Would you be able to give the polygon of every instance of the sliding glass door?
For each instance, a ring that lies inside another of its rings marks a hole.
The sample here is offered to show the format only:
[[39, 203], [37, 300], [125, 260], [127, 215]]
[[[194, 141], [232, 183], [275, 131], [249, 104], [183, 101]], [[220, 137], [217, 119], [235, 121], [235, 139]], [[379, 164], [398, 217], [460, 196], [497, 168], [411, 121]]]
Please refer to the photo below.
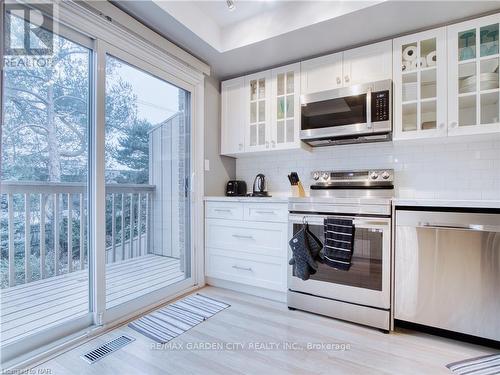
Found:
[[[94, 325], [99, 326], [136, 313], [194, 286], [192, 246], [192, 202], [193, 140], [191, 130], [191, 94], [195, 87], [170, 74], [162, 58], [123, 51], [98, 38], [90, 38], [53, 21], [48, 29], [28, 24], [20, 15], [34, 11], [30, 8], [10, 12], [7, 7], [3, 15], [9, 28], [9, 41], [3, 61], [0, 210], [1, 363]], [[43, 57], [23, 49], [28, 45], [39, 52], [52, 40], [52, 46]]]
[[[158, 300], [158, 296], [167, 294], [191, 282], [191, 216], [189, 180], [191, 167], [190, 104], [189, 92], [168, 82], [165, 74], [146, 63], [108, 46], [105, 61], [106, 68], [105, 107], [105, 213], [106, 217], [105, 278], [105, 310], [116, 311], [120, 315]], [[111, 321], [116, 314], [107, 315]]]
[[[34, 27], [23, 18], [25, 7], [10, 8], [6, 6], [4, 20], [9, 29], [9, 50], [5, 50], [3, 77], [2, 103], [0, 214], [0, 292], [1, 350], [3, 359], [16, 352], [16, 348], [24, 350], [49, 342], [60, 332], [81, 329], [91, 324], [89, 301], [89, 271], [88, 210], [89, 205], [88, 182], [91, 171], [89, 167], [89, 133], [91, 124], [93, 41], [61, 26], [58, 33], [43, 29], [44, 34], [31, 35], [30, 45], [26, 44], [25, 30]], [[25, 49], [46, 47], [50, 42], [52, 47], [36, 55], [30, 54]]]

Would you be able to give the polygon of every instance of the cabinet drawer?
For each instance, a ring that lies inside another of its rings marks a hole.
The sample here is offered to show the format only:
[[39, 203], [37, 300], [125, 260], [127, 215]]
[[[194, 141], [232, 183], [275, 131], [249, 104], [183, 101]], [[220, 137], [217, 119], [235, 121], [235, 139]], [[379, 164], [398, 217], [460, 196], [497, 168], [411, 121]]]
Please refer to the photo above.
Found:
[[221, 249], [229, 250], [233, 253], [247, 253], [279, 257], [286, 257], [286, 224], [274, 223], [243, 222], [238, 222], [226, 220], [206, 219], [206, 246]]
[[206, 212], [205, 214], [207, 218], [215, 218], [226, 219], [243, 220], [243, 204], [236, 202], [206, 202]]
[[207, 276], [254, 286], [281, 291], [286, 291], [286, 265], [282, 262], [271, 262], [258, 260], [247, 257], [241, 257], [235, 256], [231, 251], [208, 248], [207, 251]]
[[287, 222], [288, 214], [288, 205], [285, 203], [281, 204], [279, 203], [275, 204], [257, 203], [244, 203], [244, 220], [260, 221], [271, 222]]

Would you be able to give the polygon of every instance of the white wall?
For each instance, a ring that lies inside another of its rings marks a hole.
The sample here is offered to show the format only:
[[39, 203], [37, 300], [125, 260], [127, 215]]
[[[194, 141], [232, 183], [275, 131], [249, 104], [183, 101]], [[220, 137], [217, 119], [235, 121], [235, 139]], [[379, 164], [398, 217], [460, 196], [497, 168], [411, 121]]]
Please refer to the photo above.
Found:
[[238, 159], [236, 165], [236, 178], [246, 180], [250, 185], [257, 173], [265, 173], [268, 183], [268, 190], [275, 195], [289, 195], [289, 183], [287, 177], [290, 171], [297, 171], [307, 191], [311, 180], [310, 173], [315, 170], [334, 170], [384, 168], [394, 168], [395, 174], [396, 196], [406, 198], [473, 199], [500, 199], [500, 133], [495, 135], [479, 136], [464, 138], [449, 138], [437, 140], [374, 143], [358, 145], [348, 145], [314, 149], [310, 152], [304, 151], [286, 151], [260, 156], [254, 156]]
[[204, 147], [205, 159], [209, 159], [210, 170], [205, 172], [205, 195], [224, 195], [227, 181], [235, 178], [235, 159], [228, 157], [220, 156], [220, 81], [212, 77], [205, 78], [205, 140]]

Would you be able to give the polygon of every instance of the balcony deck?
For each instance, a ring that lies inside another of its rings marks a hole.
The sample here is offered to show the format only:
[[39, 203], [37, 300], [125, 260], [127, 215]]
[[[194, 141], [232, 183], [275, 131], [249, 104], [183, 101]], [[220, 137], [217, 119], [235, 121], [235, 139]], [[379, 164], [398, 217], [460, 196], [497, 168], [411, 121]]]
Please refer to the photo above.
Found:
[[[88, 270], [83, 270], [4, 289], [0, 291], [1, 309], [0, 321], [1, 329], [2, 345], [18, 340], [28, 335], [62, 323], [88, 311]], [[184, 274], [180, 269], [179, 259], [149, 254], [146, 255], [106, 265], [106, 299], [108, 308], [115, 306], [143, 295], [149, 292], [175, 283], [184, 279]]]

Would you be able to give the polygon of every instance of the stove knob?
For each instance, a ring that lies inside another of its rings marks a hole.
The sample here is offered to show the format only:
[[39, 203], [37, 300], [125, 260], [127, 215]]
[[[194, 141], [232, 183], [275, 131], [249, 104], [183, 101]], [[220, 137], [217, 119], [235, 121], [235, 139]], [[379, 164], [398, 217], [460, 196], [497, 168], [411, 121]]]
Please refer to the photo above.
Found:
[[372, 180], [376, 180], [379, 176], [377, 172], [373, 171], [375, 172], [371, 172], [370, 176]]
[[325, 172], [322, 174], [322, 177], [324, 180], [328, 180], [330, 176], [329, 173]]
[[318, 172], [314, 172], [313, 174], [313, 178], [314, 180], [318, 180], [320, 177], [320, 173]]
[[382, 178], [384, 179], [388, 179], [390, 176], [390, 174], [386, 171], [385, 170], [382, 174]]

